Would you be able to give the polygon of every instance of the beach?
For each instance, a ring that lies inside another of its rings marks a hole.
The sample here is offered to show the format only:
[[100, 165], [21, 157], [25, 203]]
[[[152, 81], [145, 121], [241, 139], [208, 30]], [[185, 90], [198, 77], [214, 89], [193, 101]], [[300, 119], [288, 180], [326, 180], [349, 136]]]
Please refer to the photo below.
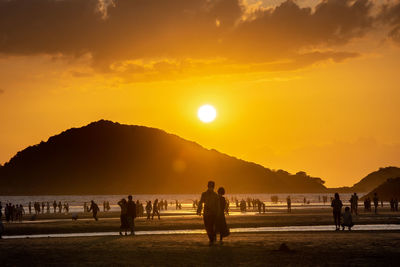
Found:
[[[99, 221], [95, 222], [90, 213], [78, 213], [78, 221], [73, 221], [70, 214], [39, 214], [34, 221], [24, 220], [23, 222], [5, 223], [5, 235], [53, 234], [54, 233], [77, 233], [118, 231], [120, 225], [119, 216], [119, 212], [99, 212]], [[227, 222], [231, 228], [258, 227], [304, 226], [323, 225], [333, 225], [333, 220], [331, 208], [323, 208], [319, 209], [311, 208], [293, 209], [291, 213], [288, 213], [279, 209], [270, 209], [265, 213], [251, 212], [241, 213], [234, 209], [231, 214], [226, 216]], [[161, 220], [154, 218], [154, 220], [146, 220], [146, 217], [140, 217], [135, 220], [136, 230], [141, 231], [164, 230], [203, 229], [203, 218], [197, 215], [193, 211], [182, 213], [161, 213]], [[363, 212], [360, 207], [360, 212], [358, 216], [353, 216], [356, 225], [371, 224], [400, 224], [400, 213], [396, 212], [392, 212], [387, 208], [380, 209], [378, 215], [371, 212]], [[26, 220], [29, 216], [25, 216]]]
[[[195, 234], [183, 235], [103, 237], [25, 239], [15, 240], [0, 240], [1, 251], [0, 258], [0, 265], [4, 266], [39, 265], [96, 265], [100, 266], [119, 265], [148, 266], [398, 266], [400, 251], [400, 232], [333, 232], [315, 233], [301, 232], [299, 233], [282, 233], [232, 234], [222, 245], [218, 244], [209, 247], [206, 236]], [[289, 250], [278, 250], [282, 243], [286, 243]]]
[[[18, 265], [68, 265], [72, 264], [117, 265], [154, 265], [191, 266], [195, 265], [228, 266], [236, 265], [253, 266], [271, 265], [276, 266], [300, 266], [351, 265], [388, 266], [395, 265], [397, 258], [400, 254], [400, 230], [357, 230], [357, 226], [370, 225], [400, 225], [400, 214], [382, 208], [378, 214], [361, 211], [359, 215], [353, 217], [356, 225], [353, 231], [334, 231], [331, 209], [296, 209], [289, 213], [271, 209], [265, 214], [250, 212], [245, 214], [237, 213], [227, 216], [227, 222], [233, 231], [223, 244], [218, 243], [210, 247], [206, 235], [198, 230], [204, 230], [202, 217], [191, 214], [170, 214], [161, 216], [161, 220], [147, 220], [143, 218], [135, 219], [136, 231], [141, 234], [134, 236], [117, 236], [120, 224], [117, 212], [99, 213], [99, 221], [94, 221], [89, 214], [78, 214], [78, 221], [72, 221], [71, 215], [59, 214], [40, 214], [35, 221], [27, 221], [20, 223], [4, 223], [6, 232], [3, 240], [0, 240], [1, 251], [0, 262], [1, 266]], [[7, 238], [19, 235], [54, 234], [62, 234], [71, 233], [72, 237]], [[286, 231], [287, 226], [293, 227], [300, 226], [310, 229], [326, 226], [323, 230], [316, 232], [310, 230]], [[183, 234], [154, 234], [167, 230], [188, 230]], [[73, 233], [83, 233], [89, 235], [84, 237], [74, 237]], [[256, 231], [263, 227], [270, 227], [270, 232]], [[282, 243], [286, 244], [290, 250], [279, 250]], [[234, 232], [241, 229], [249, 229], [256, 232]], [[96, 232], [101, 236], [89, 236]]]

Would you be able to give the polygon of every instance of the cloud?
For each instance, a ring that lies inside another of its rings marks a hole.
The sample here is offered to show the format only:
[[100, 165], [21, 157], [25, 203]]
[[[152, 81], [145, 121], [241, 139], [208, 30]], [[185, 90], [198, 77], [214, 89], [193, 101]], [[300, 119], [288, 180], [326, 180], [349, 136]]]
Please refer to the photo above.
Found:
[[390, 30], [388, 36], [392, 40], [399, 45], [400, 45], [400, 1], [393, 1], [396, 3], [388, 4], [384, 5], [380, 14], [378, 17], [381, 22], [389, 26]]
[[[0, 54], [13, 55], [57, 54], [77, 57], [89, 54], [92, 59], [92, 65], [97, 71], [108, 72], [118, 71], [115, 66], [124, 62], [143, 61], [184, 62], [151, 67], [157, 71], [178, 71], [182, 64], [191, 60], [205, 60], [209, 62], [218, 59], [224, 59], [216, 64], [208, 64], [209, 67], [214, 66], [227, 70], [234, 64], [257, 64], [271, 67], [277, 61], [291, 62], [288, 64], [275, 64], [276, 70], [300, 68], [321, 61], [332, 60], [336, 62], [355, 56], [353, 52], [338, 51], [338, 47], [356, 38], [361, 37], [372, 27], [373, 18], [370, 14], [373, 2], [366, 0], [324, 0], [313, 8], [301, 7], [292, 0], [287, 0], [275, 8], [263, 9], [255, 9], [249, 15], [244, 3], [234, 0], [84, 0], [38, 0], [34, 1], [14, 0], [0, 0]], [[124, 68], [127, 73], [141, 73], [152, 69], [148, 67], [132, 63], [130, 68]]]
[[0, 90], [0, 95], [5, 93], [5, 92], [1, 87]]

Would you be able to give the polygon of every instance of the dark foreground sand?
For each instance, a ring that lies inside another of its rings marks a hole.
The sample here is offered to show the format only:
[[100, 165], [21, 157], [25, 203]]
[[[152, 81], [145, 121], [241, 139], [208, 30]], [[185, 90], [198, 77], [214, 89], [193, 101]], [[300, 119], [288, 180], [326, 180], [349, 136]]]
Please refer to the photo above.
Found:
[[[210, 247], [204, 235], [179, 235], [116, 237], [59, 238], [0, 240], [0, 266], [71, 265], [99, 265], [172, 266], [313, 266], [399, 266], [400, 258], [400, 232], [336, 232], [306, 233], [282, 233], [232, 234], [223, 244]], [[279, 247], [284, 241], [291, 251], [280, 251]]]
[[[218, 244], [209, 248], [207, 237], [203, 234], [127, 236], [47, 238], [29, 239], [0, 239], [0, 266], [75, 265], [96, 265], [175, 266], [330, 266], [400, 266], [400, 231], [368, 231], [336, 232], [325, 232], [232, 233], [222, 245]], [[6, 235], [68, 233], [115, 232], [119, 230], [118, 214], [104, 214], [97, 223], [91, 219], [59, 221], [66, 218], [58, 217], [46, 222], [24, 223], [5, 223]], [[332, 215], [330, 210], [313, 210], [295, 210], [292, 214], [282, 213], [274, 213], [259, 215], [237, 216], [228, 216], [227, 221], [231, 228], [270, 226], [311, 225], [332, 225]], [[203, 229], [202, 218], [197, 216], [172, 216], [149, 222], [141, 218], [136, 221], [137, 230]], [[382, 210], [381, 214], [363, 213], [355, 218], [356, 224], [400, 224], [400, 214]], [[286, 243], [291, 251], [282, 251], [278, 249], [282, 243]]]

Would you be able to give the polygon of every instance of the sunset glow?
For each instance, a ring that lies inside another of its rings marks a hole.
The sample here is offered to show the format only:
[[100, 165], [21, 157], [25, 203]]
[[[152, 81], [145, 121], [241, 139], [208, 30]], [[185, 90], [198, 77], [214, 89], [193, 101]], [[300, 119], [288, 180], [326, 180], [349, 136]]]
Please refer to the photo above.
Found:
[[212, 106], [207, 104], [200, 107], [198, 111], [198, 117], [202, 122], [207, 123], [214, 121], [217, 115], [216, 109]]
[[[399, 71], [400, 67], [399, 14], [400, 1], [268, 1], [215, 1], [193, 0], [172, 2], [152, 0], [142, 2], [122, 0], [116, 1], [38, 1], [44, 4], [26, 6], [30, 1], [1, 1], [0, 26], [0, 30], [0, 86], [0, 165], [27, 146], [36, 144], [61, 131], [102, 119], [159, 128], [210, 148], [257, 163], [272, 169], [282, 169], [292, 172], [303, 171], [326, 180], [328, 186], [352, 185], [367, 173], [381, 167], [400, 164], [398, 153], [400, 146], [400, 124], [396, 122], [400, 113]], [[205, 103], [212, 103], [224, 113], [205, 128], [193, 114]], [[45, 17], [37, 14], [53, 14]]]

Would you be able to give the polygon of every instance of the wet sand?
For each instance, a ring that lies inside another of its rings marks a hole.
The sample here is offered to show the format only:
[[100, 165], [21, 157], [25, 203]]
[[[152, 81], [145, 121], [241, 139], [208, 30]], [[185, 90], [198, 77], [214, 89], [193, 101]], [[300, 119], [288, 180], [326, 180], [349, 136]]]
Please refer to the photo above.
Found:
[[[119, 213], [100, 213], [98, 222], [94, 221], [88, 214], [79, 217], [86, 217], [72, 222], [71, 215], [57, 215], [55, 218], [50, 215], [44, 215], [33, 222], [26, 221], [23, 223], [4, 223], [5, 229], [5, 235], [49, 234], [64, 233], [106, 232], [116, 232], [119, 228]], [[331, 211], [324, 209], [317, 210], [313, 209], [305, 210], [295, 210], [290, 214], [283, 212], [274, 212], [263, 214], [259, 214], [226, 216], [227, 223], [232, 228], [238, 228], [291, 226], [330, 225], [334, 224]], [[161, 221], [156, 219], [147, 222], [145, 218], [139, 218], [135, 220], [136, 230], [141, 231], [164, 230], [199, 229], [203, 229], [203, 222], [202, 217], [194, 215], [178, 215], [174, 216], [161, 217]], [[362, 212], [359, 216], [354, 216], [355, 224], [400, 224], [400, 213], [395, 213], [385, 210], [376, 215], [372, 213], [366, 213]]]
[[[315, 266], [398, 266], [400, 251], [400, 232], [328, 232], [315, 234], [305, 232], [303, 233], [263, 233], [251, 234], [235, 233], [228, 237], [222, 245], [218, 244], [210, 247], [205, 236], [197, 234], [187, 235], [108, 237], [64, 238], [55, 238], [12, 240], [0, 240], [0, 266], [40, 265], [100, 265], [172, 266]], [[290, 251], [279, 250], [281, 243], [286, 243]]]

